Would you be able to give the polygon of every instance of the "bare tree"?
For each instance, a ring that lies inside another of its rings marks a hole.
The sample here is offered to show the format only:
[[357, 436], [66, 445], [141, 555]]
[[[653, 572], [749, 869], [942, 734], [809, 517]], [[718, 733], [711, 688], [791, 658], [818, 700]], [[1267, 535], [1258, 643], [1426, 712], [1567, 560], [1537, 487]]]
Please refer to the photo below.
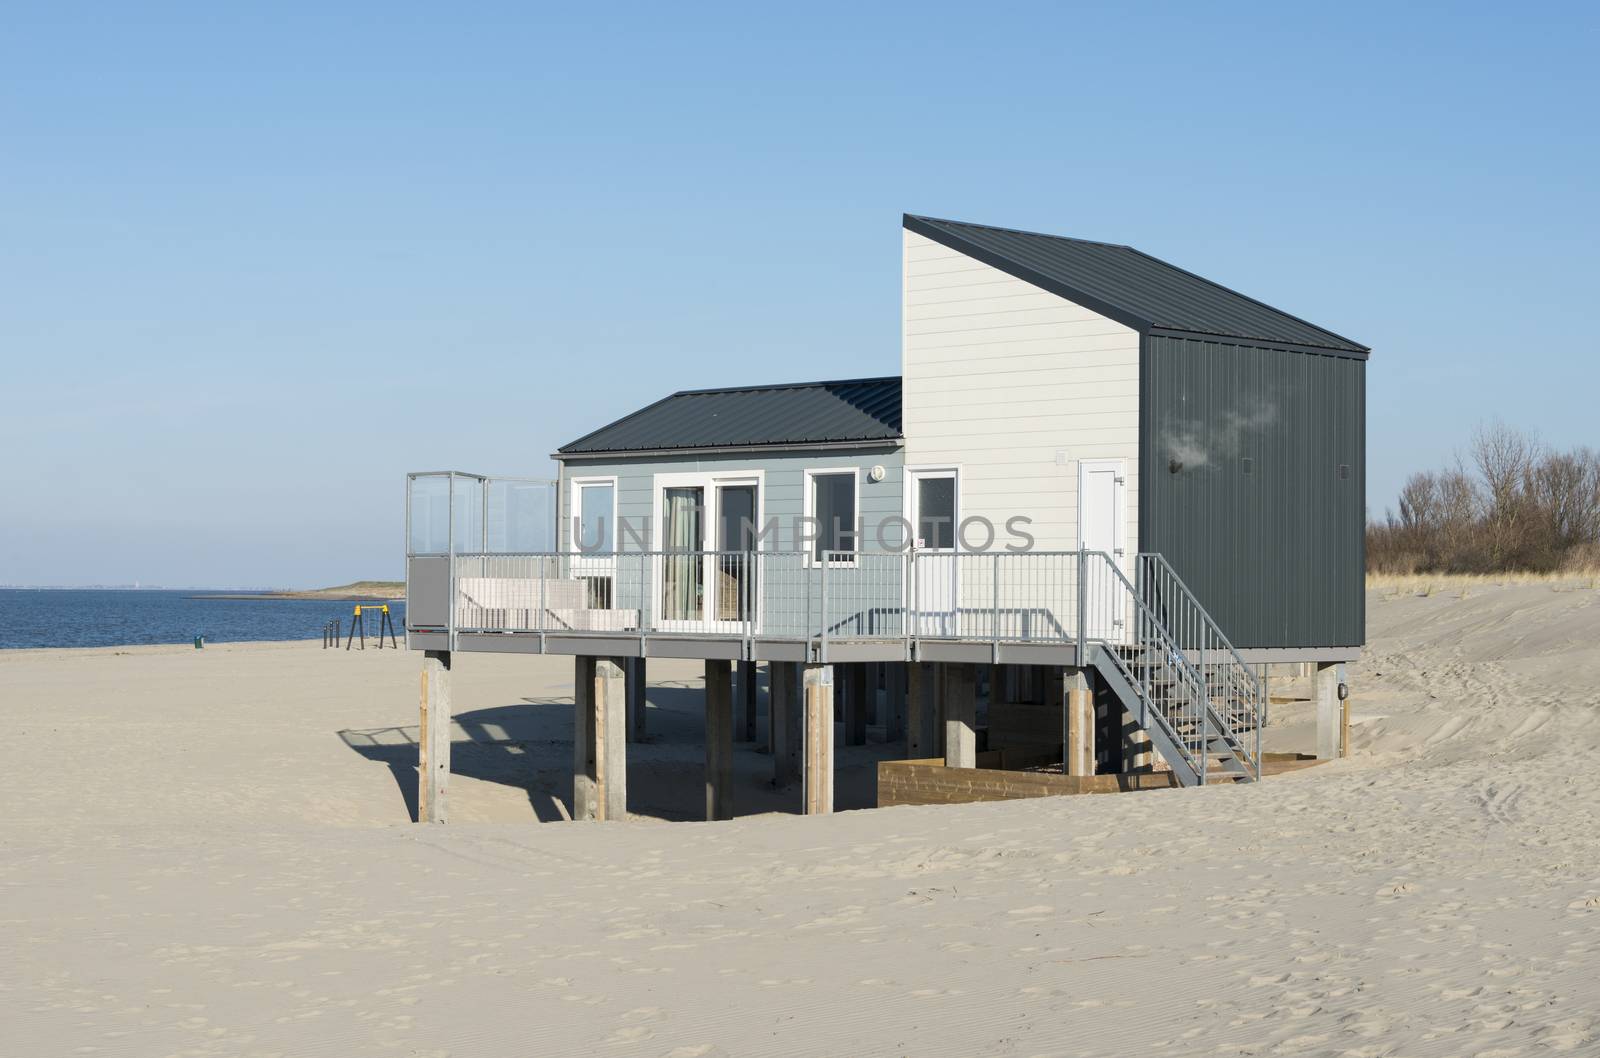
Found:
[[1525, 534], [1532, 516], [1526, 486], [1533, 468], [1543, 455], [1541, 443], [1531, 435], [1520, 433], [1501, 423], [1479, 426], [1472, 439], [1469, 451], [1485, 492], [1483, 535], [1489, 567], [1495, 570], [1520, 566], [1528, 544]]
[[1510, 570], [1543, 571], [1600, 564], [1600, 453], [1582, 448], [1566, 453], [1552, 452], [1534, 436], [1497, 423], [1478, 428], [1470, 442], [1467, 462], [1458, 458], [1454, 469], [1413, 474], [1400, 492], [1398, 513], [1387, 512], [1384, 521], [1368, 525], [1368, 569], [1386, 572], [1494, 572]]

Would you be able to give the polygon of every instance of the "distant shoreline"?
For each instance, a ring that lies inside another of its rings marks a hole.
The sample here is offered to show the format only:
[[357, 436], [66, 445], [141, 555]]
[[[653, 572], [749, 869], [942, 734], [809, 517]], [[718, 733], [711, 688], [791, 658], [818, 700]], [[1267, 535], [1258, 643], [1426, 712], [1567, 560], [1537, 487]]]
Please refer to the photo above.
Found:
[[313, 591], [285, 591], [281, 592], [236, 593], [211, 593], [187, 595], [186, 598], [198, 600], [237, 601], [310, 600], [379, 604], [403, 601], [404, 593], [396, 596], [369, 594], [350, 595], [338, 594], [326, 594]]
[[403, 600], [405, 596], [405, 582], [369, 581], [358, 581], [349, 584], [320, 589], [268, 591], [243, 593], [197, 593], [187, 597], [199, 600], [279, 600], [288, 599], [380, 604]]

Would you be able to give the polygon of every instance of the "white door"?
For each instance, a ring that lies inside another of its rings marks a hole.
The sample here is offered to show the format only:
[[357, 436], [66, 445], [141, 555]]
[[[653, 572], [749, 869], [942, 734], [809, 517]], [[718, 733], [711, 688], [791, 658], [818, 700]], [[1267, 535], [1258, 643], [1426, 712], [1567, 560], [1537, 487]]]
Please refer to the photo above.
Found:
[[910, 520], [916, 549], [914, 595], [915, 616], [912, 627], [916, 634], [932, 636], [957, 636], [960, 632], [958, 614], [959, 587], [958, 528], [959, 524], [958, 475], [954, 469], [910, 471], [908, 477], [910, 493]]
[[[1082, 551], [1103, 553], [1126, 575], [1126, 553], [1124, 520], [1125, 488], [1124, 462], [1120, 460], [1086, 460], [1079, 463], [1079, 547]], [[1126, 589], [1101, 557], [1091, 555], [1086, 564], [1087, 582], [1079, 588], [1087, 593], [1085, 633], [1089, 638], [1118, 641], [1124, 638], [1129, 599]]]
[[572, 517], [570, 548], [572, 555], [570, 566], [571, 576], [584, 584], [585, 606], [592, 609], [608, 609], [614, 605], [616, 570], [616, 478], [572, 478], [570, 506]]

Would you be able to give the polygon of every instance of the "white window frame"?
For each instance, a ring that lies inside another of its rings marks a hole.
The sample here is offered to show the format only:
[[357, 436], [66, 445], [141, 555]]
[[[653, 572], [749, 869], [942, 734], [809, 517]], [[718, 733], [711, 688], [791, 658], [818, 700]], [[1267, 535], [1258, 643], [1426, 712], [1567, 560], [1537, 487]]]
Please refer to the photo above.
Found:
[[953, 550], [957, 553], [964, 551], [960, 531], [962, 515], [962, 467], [957, 464], [927, 464], [923, 465], [908, 465], [903, 468], [904, 482], [902, 502], [902, 514], [908, 535], [908, 547], [916, 547], [917, 514], [916, 487], [918, 478], [924, 476], [950, 476], [955, 481], [954, 502]]
[[[568, 552], [588, 562], [610, 562], [617, 550], [620, 497], [618, 476], [574, 476], [569, 479], [568, 522]], [[582, 489], [586, 487], [602, 487], [608, 485], [612, 488], [613, 511], [608, 526], [610, 536], [609, 547], [605, 554], [580, 550], [580, 542], [582, 507], [580, 498]]]
[[[804, 525], [813, 525], [816, 520], [815, 510], [814, 479], [819, 476], [851, 474], [853, 478], [854, 491], [853, 505], [855, 548], [849, 559], [833, 559], [827, 564], [833, 567], [854, 567], [858, 565], [857, 557], [861, 554], [865, 528], [860, 506], [862, 470], [859, 466], [807, 467], [803, 472], [802, 516]], [[818, 568], [824, 564], [814, 557], [814, 549], [817, 539], [803, 543], [795, 541], [802, 552], [804, 568]]]
[[[954, 480], [953, 547], [948, 553], [942, 550], [933, 553], [957, 555], [964, 553], [960, 531], [963, 503], [962, 484], [964, 473], [961, 464], [916, 464], [903, 467], [902, 515], [908, 536], [908, 550], [925, 551], [929, 549], [917, 547], [917, 485], [921, 477], [950, 477]], [[946, 636], [955, 634], [959, 628], [959, 613], [961, 561], [958, 557], [949, 560], [948, 581], [949, 610], [929, 609], [924, 576], [937, 577], [937, 565], [929, 575], [919, 572], [907, 580], [905, 588], [907, 609], [916, 608], [916, 631], [920, 634]]]
[[[670, 488], [701, 487], [704, 502], [702, 531], [711, 537], [701, 541], [701, 550], [709, 552], [716, 549], [705, 545], [715, 543], [715, 532], [721, 518], [717, 492], [720, 486], [753, 485], [756, 489], [756, 524], [758, 531], [763, 526], [767, 499], [764, 469], [753, 468], [730, 468], [704, 471], [657, 473], [652, 478], [652, 507], [654, 514], [650, 532], [651, 550], [657, 554], [652, 562], [651, 585], [652, 597], [658, 604], [662, 593], [664, 572], [661, 560], [666, 545], [662, 537], [665, 526], [665, 491]], [[715, 629], [719, 625], [734, 626], [734, 622], [719, 622], [703, 615], [700, 619], [682, 623], [693, 628]], [[705, 584], [715, 583], [712, 557], [708, 554], [705, 559]], [[704, 605], [712, 605], [714, 597], [708, 594]], [[761, 552], [763, 540], [757, 539], [757, 550]], [[757, 620], [760, 615], [760, 599], [757, 599]]]

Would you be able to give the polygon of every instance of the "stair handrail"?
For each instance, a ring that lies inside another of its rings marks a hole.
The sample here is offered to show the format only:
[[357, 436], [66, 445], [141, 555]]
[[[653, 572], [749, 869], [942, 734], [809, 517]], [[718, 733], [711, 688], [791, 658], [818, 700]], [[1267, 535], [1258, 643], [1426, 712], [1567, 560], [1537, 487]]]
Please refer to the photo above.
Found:
[[[1165, 579], [1179, 590], [1203, 628], [1232, 662], [1228, 678], [1230, 685], [1241, 677], [1248, 692], [1252, 710], [1254, 745], [1247, 764], [1259, 779], [1261, 755], [1261, 731], [1266, 721], [1264, 689], [1259, 678], [1234, 647], [1226, 635], [1195, 594], [1162, 553], [1152, 552], [1138, 555], [1140, 563], [1158, 566]], [[1233, 728], [1232, 702], [1236, 700], [1230, 690], [1225, 699], [1231, 704], [1226, 714], [1217, 714], [1227, 727], [1226, 735], [1243, 746]], [[1207, 686], [1209, 703], [1210, 681], [1206, 680], [1203, 666], [1198, 673]], [[1207, 646], [1202, 642], [1201, 649], [1206, 650]]]
[[[1142, 620], [1140, 627], [1153, 630], [1152, 638], [1164, 665], [1175, 665], [1189, 694], [1199, 698], [1201, 706], [1197, 720], [1199, 731], [1199, 750], [1198, 759], [1168, 717], [1155, 702], [1143, 679], [1135, 675], [1116, 659], [1137, 693], [1143, 697], [1149, 712], [1155, 714], [1172, 742], [1186, 758], [1185, 762], [1199, 777], [1202, 786], [1206, 783], [1212, 718], [1213, 714], [1203, 676], [1189, 661], [1166, 625], [1140, 596], [1132, 583], [1110, 554], [1100, 551], [1082, 551], [1083, 561], [1080, 567], [1086, 574], [1088, 557], [1100, 558], [1125, 590]], [[1086, 594], [1087, 577], [1079, 577], [1079, 613], [1086, 614], [1083, 598]], [[1080, 617], [1079, 633], [1081, 642], [1086, 633]], [[1142, 633], [1135, 633], [1140, 639], [1136, 646], [1145, 647]], [[1108, 646], [1113, 645], [1102, 637], [1091, 637]]]

